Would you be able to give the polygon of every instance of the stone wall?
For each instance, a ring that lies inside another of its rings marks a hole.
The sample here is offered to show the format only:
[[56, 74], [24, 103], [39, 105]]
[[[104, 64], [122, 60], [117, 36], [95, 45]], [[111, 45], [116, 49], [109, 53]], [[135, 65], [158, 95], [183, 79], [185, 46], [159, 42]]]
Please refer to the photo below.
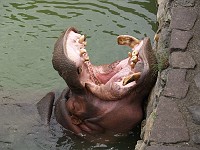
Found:
[[[154, 88], [151, 93], [146, 107], [146, 118], [142, 123], [141, 136], [142, 140], [138, 141], [135, 150], [142, 150], [146, 148], [150, 143], [151, 137], [151, 133], [154, 123], [156, 116], [158, 105], [159, 100], [162, 92], [164, 88], [166, 81], [166, 71], [161, 71], [163, 66], [164, 65], [160, 64], [157, 81]], [[153, 47], [157, 54], [163, 55], [162, 54], [166, 55], [164, 59], [166, 59], [166, 63], [168, 60], [169, 44], [171, 31], [169, 27], [171, 19], [170, 10], [170, 4], [169, 0], [158, 0], [157, 2], [158, 6], [157, 17], [158, 25], [157, 38], [154, 42], [154, 43]], [[162, 61], [162, 59], [161, 59], [158, 61]], [[162, 63], [163, 62], [158, 62], [158, 63]]]
[[[189, 82], [186, 81], [186, 77], [187, 69], [195, 69], [196, 64], [191, 55], [185, 52], [187, 48], [189, 42], [193, 36], [191, 31], [197, 19], [197, 13], [195, 12], [195, 0], [157, 0], [158, 8], [157, 16], [158, 26], [158, 30], [156, 34], [154, 43], [153, 47], [156, 53], [158, 62], [157, 66], [158, 70], [158, 76], [157, 81], [153, 90], [149, 97], [148, 102], [146, 106], [146, 119], [142, 122], [141, 139], [137, 144], [135, 150], [197, 150], [198, 145], [190, 145], [190, 132], [187, 130], [191, 130], [187, 126], [187, 119], [184, 119], [184, 108], [178, 108], [181, 107], [177, 104], [178, 100], [183, 99], [186, 97], [189, 87]], [[199, 5], [196, 8], [198, 10]]]

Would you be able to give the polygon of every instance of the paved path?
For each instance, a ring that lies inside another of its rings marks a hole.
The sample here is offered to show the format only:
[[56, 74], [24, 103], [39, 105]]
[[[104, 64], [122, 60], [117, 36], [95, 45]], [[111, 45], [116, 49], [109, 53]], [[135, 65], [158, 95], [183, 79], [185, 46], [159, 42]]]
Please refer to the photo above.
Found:
[[165, 70], [166, 72], [166, 83], [163, 91], [159, 99], [158, 107], [157, 108], [156, 117], [151, 133], [149, 140], [149, 146], [145, 147], [148, 150], [200, 150], [200, 0], [173, 0], [170, 6], [171, 12], [171, 21], [169, 27], [171, 32], [170, 37], [170, 41], [169, 43], [170, 47], [169, 68]]

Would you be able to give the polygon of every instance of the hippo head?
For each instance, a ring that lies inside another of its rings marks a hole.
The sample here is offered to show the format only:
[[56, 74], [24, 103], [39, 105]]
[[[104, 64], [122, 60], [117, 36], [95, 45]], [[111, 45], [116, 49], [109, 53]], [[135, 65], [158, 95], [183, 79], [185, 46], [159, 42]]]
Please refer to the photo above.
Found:
[[[149, 37], [145, 37], [144, 39], [140, 40], [128, 35], [121, 35], [116, 38], [119, 45], [124, 45], [129, 46], [132, 50], [128, 53], [128, 57], [122, 60], [118, 60], [110, 64], [97, 66], [92, 65], [87, 52], [85, 48], [87, 43], [85, 36], [78, 33], [77, 29], [70, 27], [60, 36], [55, 45], [53, 55], [53, 60], [52, 60], [54, 69], [58, 71], [59, 75], [64, 79], [70, 89], [66, 94], [64, 103], [60, 103], [56, 112], [59, 112], [57, 119], [60, 124], [78, 134], [83, 132], [96, 133], [91, 130], [97, 130], [100, 132], [108, 133], [110, 130], [116, 132], [122, 132], [127, 131], [134, 127], [142, 118], [142, 103], [144, 99], [148, 95], [156, 80], [156, 74], [152, 67], [156, 62], [155, 56], [152, 50]], [[117, 114], [119, 118], [110, 119]], [[123, 112], [118, 110], [123, 109]]]

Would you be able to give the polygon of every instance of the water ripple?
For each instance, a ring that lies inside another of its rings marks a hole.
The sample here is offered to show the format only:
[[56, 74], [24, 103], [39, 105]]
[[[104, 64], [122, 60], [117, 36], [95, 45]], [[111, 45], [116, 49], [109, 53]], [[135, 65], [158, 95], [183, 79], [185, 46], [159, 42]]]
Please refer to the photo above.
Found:
[[[54, 44], [59, 35], [66, 27], [73, 26], [77, 27], [82, 34], [87, 34], [87, 49], [92, 63], [96, 64], [109, 63], [127, 57], [128, 47], [118, 46], [115, 38], [120, 34], [129, 34], [139, 38], [146, 36], [149, 36], [152, 40], [156, 29], [156, 15], [155, 0], [100, 0], [93, 1], [89, 0], [25, 0], [6, 0], [1, 2], [0, 8], [1, 12], [0, 17], [1, 22], [0, 27], [1, 36], [0, 37], [0, 64], [0, 85], [6, 88], [10, 89], [14, 88], [22, 91], [25, 89], [32, 91], [39, 90], [42, 92], [44, 89], [49, 91], [56, 88], [60, 90], [66, 86], [64, 82], [53, 68], [51, 63], [52, 57], [52, 52], [54, 48]], [[75, 139], [67, 143], [62, 141], [63, 134], [60, 139], [56, 136], [52, 145], [45, 145], [47, 149], [66, 148], [70, 147], [72, 149], [78, 147], [82, 148], [83, 143], [78, 143]], [[120, 149], [127, 149], [129, 143], [133, 143], [133, 139], [131, 137], [130, 141], [124, 143], [124, 145], [119, 144], [115, 145], [117, 150], [119, 145], [124, 148]], [[85, 149], [97, 149], [95, 146], [87, 145], [86, 144]], [[12, 148], [23, 144], [24, 141], [20, 141], [13, 146], [11, 142]], [[48, 143], [45, 139], [39, 140], [35, 143]], [[37, 144], [35, 149], [39, 148]], [[65, 138], [69, 138], [67, 134]], [[58, 140], [56, 145], [55, 146], [56, 140]], [[129, 146], [133, 149], [133, 146]]]
[[61, 15], [58, 13], [57, 12], [46, 9], [44, 10], [37, 10], [38, 13], [42, 13], [48, 15], [57, 16], [61, 18], [72, 18], [65, 15]]
[[18, 15], [22, 16], [24, 20], [32, 20], [39, 19], [39, 18], [34, 16], [23, 13], [18, 13]]
[[[10, 3], [10, 5], [11, 5], [15, 8], [19, 10], [22, 9], [22, 10], [25, 9], [25, 10], [32, 9], [38, 7], [38, 6], [31, 3], [24, 3], [26, 4], [18, 3]], [[27, 5], [28, 5], [28, 6], [27, 7]]]

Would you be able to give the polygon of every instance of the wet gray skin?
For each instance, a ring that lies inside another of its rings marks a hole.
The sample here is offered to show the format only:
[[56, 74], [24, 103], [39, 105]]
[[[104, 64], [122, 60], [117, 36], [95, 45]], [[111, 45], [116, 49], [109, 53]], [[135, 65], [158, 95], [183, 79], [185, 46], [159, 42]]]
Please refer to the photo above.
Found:
[[[157, 75], [153, 69], [153, 65], [157, 63], [150, 43], [150, 39], [146, 37], [138, 43], [136, 39], [136, 45], [140, 45], [139, 50], [137, 55], [138, 61], [134, 63], [134, 68], [129, 61], [133, 59], [132, 55], [123, 60], [117, 61], [109, 65], [95, 66], [91, 64], [87, 57], [87, 50], [77, 55], [68, 54], [74, 51], [85, 48], [85, 37], [83, 43], [78, 41], [81, 35], [79, 35], [77, 29], [71, 27], [66, 30], [59, 38], [55, 44], [52, 61], [54, 69], [58, 71], [59, 75], [64, 79], [68, 86], [62, 93], [56, 102], [55, 107], [55, 112], [56, 120], [65, 128], [78, 135], [82, 136], [86, 139], [97, 141], [101, 138], [101, 141], [112, 140], [116, 139], [115, 135], [119, 133], [125, 134], [136, 126], [143, 119], [143, 114], [142, 105], [155, 83]], [[129, 45], [134, 50], [138, 46], [133, 46], [129, 43], [131, 42], [128, 35], [128, 44], [127, 43], [126, 39], [124, 44], [118, 37], [118, 42], [120, 45]], [[45, 117], [50, 118], [51, 112], [46, 115], [42, 115]], [[131, 36], [131, 40], [135, 40]], [[50, 119], [43, 119], [48, 121]], [[75, 40], [74, 37], [71, 35], [75, 35]], [[139, 71], [139, 77], [137, 76]], [[52, 107], [47, 108], [51, 109]], [[53, 94], [51, 98], [52, 100]]]

